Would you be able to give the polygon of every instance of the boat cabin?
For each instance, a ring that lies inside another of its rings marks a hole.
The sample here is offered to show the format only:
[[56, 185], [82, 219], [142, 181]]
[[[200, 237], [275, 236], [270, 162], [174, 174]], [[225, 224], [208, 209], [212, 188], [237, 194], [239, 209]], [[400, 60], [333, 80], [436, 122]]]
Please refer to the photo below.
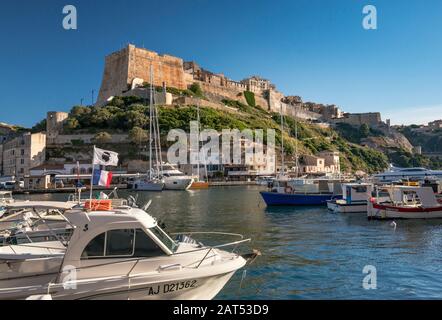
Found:
[[420, 187], [398, 186], [393, 186], [388, 189], [391, 203], [396, 206], [419, 207], [431, 208], [440, 207], [441, 205], [437, 200], [432, 188], [430, 187]]
[[349, 204], [356, 202], [366, 202], [371, 196], [374, 188], [373, 184], [367, 183], [351, 183], [347, 184], [343, 184], [342, 188], [343, 200], [344, 200]]
[[315, 194], [326, 193], [341, 194], [341, 184], [338, 180], [320, 179], [276, 179], [274, 183], [272, 191], [280, 193], [304, 193]]

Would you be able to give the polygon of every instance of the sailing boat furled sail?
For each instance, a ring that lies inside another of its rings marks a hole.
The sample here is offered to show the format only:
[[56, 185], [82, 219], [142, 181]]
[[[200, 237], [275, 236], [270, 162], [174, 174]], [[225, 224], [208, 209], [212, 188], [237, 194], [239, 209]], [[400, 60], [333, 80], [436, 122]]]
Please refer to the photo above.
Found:
[[204, 169], [205, 179], [201, 179], [201, 166], [200, 145], [200, 128], [201, 130], [200, 121], [200, 106], [198, 102], [197, 108], [197, 112], [198, 134], [198, 150], [197, 155], [198, 153], [197, 173], [195, 177], [194, 181], [191, 186], [190, 189], [206, 189], [209, 187], [207, 169], [206, 161], [204, 159]]
[[132, 184], [133, 189], [145, 191], [162, 191], [165, 185], [165, 183], [161, 176], [162, 170], [162, 162], [161, 147], [159, 126], [158, 119], [157, 108], [156, 108], [153, 82], [154, 78], [152, 65], [150, 65], [150, 86], [149, 109], [149, 169], [147, 174], [147, 178], [134, 181], [133, 186]]

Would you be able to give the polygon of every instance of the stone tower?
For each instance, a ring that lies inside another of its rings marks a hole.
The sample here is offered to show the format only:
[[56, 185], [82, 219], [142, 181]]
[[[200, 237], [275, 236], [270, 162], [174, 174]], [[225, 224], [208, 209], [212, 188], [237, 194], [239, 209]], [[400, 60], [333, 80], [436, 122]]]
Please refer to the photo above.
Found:
[[127, 47], [106, 57], [103, 77], [97, 103], [99, 105], [107, 101], [110, 97], [120, 95], [130, 89], [134, 80], [139, 81], [149, 82], [150, 76], [150, 65], [152, 65], [154, 73], [154, 79], [153, 84], [156, 86], [162, 86], [164, 82], [168, 87], [173, 87], [179, 89], [187, 89], [183, 64], [183, 60], [179, 58], [167, 55], [159, 55], [158, 53], [144, 49], [137, 48], [133, 45], [128, 45]]
[[64, 121], [69, 117], [69, 114], [65, 112], [49, 112], [48, 111], [46, 121], [47, 119], [46, 128], [46, 139], [48, 144], [52, 144], [56, 141], [55, 140], [63, 128]]

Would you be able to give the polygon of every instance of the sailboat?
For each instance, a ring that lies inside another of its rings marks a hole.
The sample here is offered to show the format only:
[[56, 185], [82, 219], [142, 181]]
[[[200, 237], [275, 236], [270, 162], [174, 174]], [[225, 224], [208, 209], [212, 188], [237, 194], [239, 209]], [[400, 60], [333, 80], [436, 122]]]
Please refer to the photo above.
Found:
[[197, 113], [198, 133], [198, 156], [197, 173], [195, 178], [190, 188], [191, 189], [205, 189], [209, 188], [208, 176], [207, 171], [207, 166], [205, 160], [204, 163], [204, 168], [206, 180], [201, 179], [201, 173], [200, 171], [201, 167], [200, 150], [199, 145], [200, 147], [200, 107], [198, 102], [197, 109]]
[[[149, 135], [149, 169], [147, 178], [135, 180], [132, 185], [132, 188], [136, 190], [147, 191], [161, 191], [165, 188], [165, 183], [161, 176], [162, 168], [161, 151], [159, 127], [156, 104], [154, 102], [153, 71], [152, 64], [150, 67], [150, 89], [149, 110], [150, 114]], [[156, 164], [152, 164], [153, 160], [155, 160]]]
[[[327, 201], [343, 198], [334, 190], [340, 190], [340, 184], [338, 188], [335, 182], [327, 179], [304, 179], [298, 177], [299, 170], [298, 157], [297, 142], [295, 150], [296, 156], [296, 169], [297, 177], [293, 179], [286, 175], [285, 171], [284, 152], [284, 140], [283, 136], [284, 130], [284, 118], [282, 112], [282, 104], [281, 107], [281, 152], [282, 166], [280, 175], [274, 180], [271, 192], [261, 192], [261, 195], [267, 206], [304, 206], [327, 205]], [[297, 141], [297, 125], [295, 135]]]

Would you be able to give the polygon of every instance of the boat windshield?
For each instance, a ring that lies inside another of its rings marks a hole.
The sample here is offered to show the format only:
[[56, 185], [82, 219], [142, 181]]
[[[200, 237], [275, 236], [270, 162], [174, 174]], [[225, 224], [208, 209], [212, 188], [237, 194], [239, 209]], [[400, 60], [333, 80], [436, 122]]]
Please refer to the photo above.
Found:
[[178, 247], [178, 244], [167, 235], [160, 227], [156, 226], [154, 227], [149, 229], [172, 253], [175, 253]]

